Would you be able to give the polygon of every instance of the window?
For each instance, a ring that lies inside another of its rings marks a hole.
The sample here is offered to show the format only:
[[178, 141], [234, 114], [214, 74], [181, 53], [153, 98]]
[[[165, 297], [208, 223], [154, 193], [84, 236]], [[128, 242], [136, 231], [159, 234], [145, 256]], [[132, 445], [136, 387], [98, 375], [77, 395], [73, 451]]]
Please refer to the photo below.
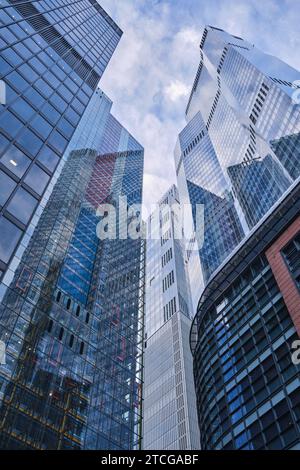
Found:
[[8, 63], [9, 62], [7, 62], [1, 58], [0, 60], [0, 64], [1, 72], [3, 76], [7, 74], [12, 68]]
[[53, 131], [49, 139], [49, 143], [59, 152], [63, 153], [67, 145], [67, 141], [61, 134], [56, 131]]
[[72, 135], [74, 130], [74, 128], [67, 120], [63, 118], [58, 124], [58, 127], [60, 131], [62, 131], [69, 139]]
[[23, 126], [22, 122], [13, 115], [10, 111], [6, 111], [2, 116], [0, 120], [0, 127], [4, 129], [13, 137], [15, 137], [19, 131]]
[[35, 90], [33, 88], [29, 88], [24, 95], [33, 105], [34, 106], [38, 109], [42, 106], [45, 101], [43, 97]]
[[29, 84], [25, 79], [24, 80], [20, 74], [14, 71], [10, 73], [6, 78], [13, 87], [20, 92], [23, 92], [29, 85]]
[[35, 130], [45, 139], [48, 137], [51, 132], [53, 128], [46, 120], [39, 115], [38, 115], [31, 121], [30, 126]]
[[54, 171], [58, 163], [59, 159], [58, 155], [48, 147], [44, 146], [40, 152], [38, 156], [38, 160], [49, 170], [52, 172]]
[[3, 152], [4, 150], [8, 145], [10, 141], [7, 139], [1, 134], [0, 135], [0, 152]]
[[49, 322], [48, 327], [48, 332], [50, 333], [52, 330], [53, 325], [53, 321], [52, 318]]
[[36, 165], [33, 165], [26, 176], [24, 182], [32, 188], [37, 194], [42, 195], [43, 192], [48, 182], [50, 177], [41, 169]]
[[0, 205], [3, 206], [6, 202], [10, 196], [16, 185], [16, 184], [10, 177], [0, 170], [0, 189], [1, 187], [0, 196]]
[[70, 337], [69, 344], [70, 348], [72, 348], [74, 341], [74, 336], [73, 333]]
[[22, 231], [19, 229], [12, 223], [5, 218], [3, 216], [0, 220], [0, 258], [4, 263], [8, 263], [11, 256], [19, 241], [22, 234]]
[[7, 207], [7, 210], [21, 222], [27, 224], [31, 217], [33, 213], [38, 201], [26, 191], [20, 187], [15, 194], [13, 198], [9, 203]]
[[29, 166], [31, 161], [26, 155], [13, 145], [8, 150], [3, 156], [0, 161], [13, 173], [20, 178], [21, 178]]
[[28, 121], [29, 121], [31, 117], [35, 114], [35, 110], [21, 98], [20, 98], [14, 102], [11, 106], [12, 109], [19, 115], [21, 119]]
[[60, 114], [50, 103], [46, 102], [41, 110], [41, 111], [47, 118], [51, 123], [55, 125], [59, 119], [60, 118]]
[[36, 74], [32, 68], [27, 64], [23, 64], [23, 65], [19, 67], [19, 70], [26, 79], [31, 83], [38, 79], [38, 74]]
[[34, 156], [35, 156], [40, 149], [43, 143], [41, 139], [40, 139], [32, 132], [28, 129], [24, 129], [24, 130], [18, 138], [18, 142], [27, 150]]

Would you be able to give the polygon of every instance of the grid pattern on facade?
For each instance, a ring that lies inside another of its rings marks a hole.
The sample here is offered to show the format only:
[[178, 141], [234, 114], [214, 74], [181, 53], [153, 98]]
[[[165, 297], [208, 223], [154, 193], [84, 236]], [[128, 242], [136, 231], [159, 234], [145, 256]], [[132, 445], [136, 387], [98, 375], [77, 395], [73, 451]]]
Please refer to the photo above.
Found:
[[1, 67], [1, 76], [6, 88], [6, 103], [1, 105], [0, 122], [0, 172], [1, 184], [0, 223], [2, 236], [0, 243], [0, 275], [4, 273], [42, 197], [109, 60], [120, 38], [120, 31], [107, 16], [102, 16], [89, 1], [63, 2], [59, 0], [52, 2], [44, 1], [22, 2], [8, 1], [2, 2], [0, 31]]
[[199, 338], [195, 352], [195, 360], [197, 364], [195, 371], [202, 445], [204, 449], [280, 449], [292, 447], [300, 442], [299, 381], [299, 367], [291, 362], [291, 344], [298, 336], [266, 258], [262, 256], [257, 259], [215, 303], [205, 314], [199, 327]]

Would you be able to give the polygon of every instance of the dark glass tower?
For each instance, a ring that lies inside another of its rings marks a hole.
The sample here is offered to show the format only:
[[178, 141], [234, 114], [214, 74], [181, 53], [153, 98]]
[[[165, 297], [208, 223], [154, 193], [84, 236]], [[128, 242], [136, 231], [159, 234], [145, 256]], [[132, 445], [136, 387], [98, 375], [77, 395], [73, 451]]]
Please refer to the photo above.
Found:
[[[77, 132], [77, 139], [82, 130], [82, 144], [97, 142], [97, 148], [73, 149], [68, 157], [11, 282], [4, 292], [0, 309], [0, 338], [6, 345], [6, 365], [0, 366], [1, 393], [0, 418], [0, 447], [12, 449], [134, 449], [140, 446], [143, 314], [144, 247], [142, 239], [99, 239], [96, 232], [99, 221], [96, 210], [100, 204], [111, 204], [118, 208], [119, 196], [127, 196], [128, 205], [142, 203], [143, 149], [109, 112], [111, 103], [98, 89], [87, 112], [91, 120], [88, 134], [85, 117]], [[103, 116], [99, 123], [92, 118], [99, 113]]]
[[6, 102], [0, 106], [0, 279], [6, 271], [52, 178], [54, 172], [117, 45], [122, 33], [119, 28], [95, 0], [81, 0], [76, 2], [68, 0], [17, 1], [13, 0], [3, 0], [1, 4], [0, 47], [1, 51], [0, 68], [1, 78], [6, 90]]

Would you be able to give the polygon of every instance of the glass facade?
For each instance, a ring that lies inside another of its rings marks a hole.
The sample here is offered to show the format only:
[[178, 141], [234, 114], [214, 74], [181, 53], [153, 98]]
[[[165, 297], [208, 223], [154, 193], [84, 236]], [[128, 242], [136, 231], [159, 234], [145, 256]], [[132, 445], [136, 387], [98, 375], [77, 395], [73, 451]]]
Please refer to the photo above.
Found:
[[178, 192], [176, 186], [172, 186], [159, 202], [157, 210], [152, 213], [148, 221], [148, 231], [146, 255], [146, 284], [144, 366], [143, 409], [143, 449], [179, 449], [183, 450], [192, 449], [199, 449], [200, 439], [196, 415], [196, 401], [194, 389], [192, 367], [192, 359], [189, 346], [189, 333], [191, 325], [191, 302], [190, 288], [185, 265], [186, 255], [182, 241], [176, 238], [176, 226], [179, 222], [180, 216]]
[[[225, 265], [222, 271], [207, 286], [200, 301], [191, 336], [194, 359], [194, 372], [197, 396], [202, 449], [238, 449], [259, 450], [300, 449], [300, 364], [292, 358], [294, 341], [299, 339], [298, 315], [300, 303], [300, 293], [293, 290], [299, 276], [299, 238], [300, 230], [299, 207], [299, 184], [289, 199], [284, 201], [269, 218], [267, 223], [261, 225]], [[279, 255], [279, 260], [274, 256], [277, 251]], [[292, 298], [295, 312], [291, 306]], [[284, 270], [287, 265], [289, 273]]]
[[[0, 337], [6, 346], [6, 364], [0, 366], [0, 422], [0, 448], [5, 449], [133, 449], [140, 447], [141, 433], [142, 348], [144, 300], [144, 243], [143, 239], [99, 239], [95, 231], [100, 220], [96, 210], [100, 204], [110, 203], [117, 207], [119, 196], [127, 196], [129, 204], [141, 204], [143, 173], [143, 149], [110, 113], [110, 106], [105, 106], [106, 112], [101, 113], [103, 105], [102, 96], [98, 89], [87, 111], [92, 119], [95, 112], [100, 118], [98, 132], [93, 127], [99, 124], [92, 120], [89, 128], [84, 118], [77, 131], [78, 141], [70, 143], [71, 152], [67, 157], [9, 286], [3, 289], [0, 310]], [[99, 148], [78, 148], [80, 131], [82, 135], [81, 143], [94, 145]], [[108, 153], [102, 154], [100, 149], [105, 147]], [[121, 130], [116, 140], [116, 128]]]
[[300, 213], [299, 179], [300, 165], [299, 154], [300, 108], [294, 97], [298, 84], [299, 73], [275, 57], [262, 53], [252, 44], [215, 27], [207, 26], [204, 31], [200, 46], [201, 59], [186, 111], [187, 127], [180, 133], [175, 152], [179, 192], [192, 206], [192, 216], [195, 224], [195, 204], [204, 204], [204, 239], [199, 251], [201, 267], [197, 289], [199, 301], [190, 335], [202, 449], [251, 450], [300, 449], [300, 366], [293, 358], [293, 343], [300, 335], [299, 253]]
[[67, 0], [18, 1], [12, 0], [1, 0], [0, 46], [1, 52], [0, 67], [1, 79], [5, 85], [6, 99], [0, 110], [0, 224], [7, 229], [1, 232], [0, 245], [0, 279], [6, 271], [23, 235], [26, 231], [33, 215], [38, 207], [59, 162], [96, 88], [104, 70], [120, 39], [122, 32], [95, 0], [83, 0], [75, 2]]
[[254, 46], [241, 38], [233, 36], [218, 28], [207, 26], [204, 31], [200, 46], [200, 62], [186, 111], [187, 124], [179, 136], [175, 151], [175, 160], [180, 198], [194, 208], [192, 215], [195, 224], [195, 205], [201, 203], [205, 205], [204, 242], [198, 247], [201, 265], [198, 286], [198, 297], [210, 278], [244, 238], [287, 191], [300, 174], [299, 151], [300, 107], [293, 98], [297, 92], [299, 73], [277, 58], [261, 52]]

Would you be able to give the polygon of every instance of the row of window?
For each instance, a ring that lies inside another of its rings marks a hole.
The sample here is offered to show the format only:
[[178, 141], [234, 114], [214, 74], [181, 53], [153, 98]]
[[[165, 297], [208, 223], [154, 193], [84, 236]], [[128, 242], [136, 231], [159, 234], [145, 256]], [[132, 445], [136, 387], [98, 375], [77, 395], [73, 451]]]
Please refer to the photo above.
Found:
[[163, 246], [167, 241], [171, 239], [171, 228], [169, 228], [163, 235], [161, 238], [161, 246]]
[[172, 316], [176, 311], [176, 298], [174, 297], [165, 305], [163, 309], [164, 313], [164, 322], [165, 322], [171, 318]]
[[[59, 332], [58, 337], [59, 341], [63, 341], [65, 332], [63, 327], [62, 326], [59, 330]], [[68, 344], [70, 348], [72, 348], [74, 344], [74, 340], [75, 338], [73, 334], [70, 334], [69, 336], [69, 340]], [[47, 331], [50, 333], [52, 332], [54, 323], [52, 319], [50, 319], [49, 322]], [[85, 346], [83, 341], [81, 341], [79, 347], [78, 351], [81, 356], [84, 352], [84, 346]]]
[[183, 152], [183, 155], [186, 156], [200, 141], [203, 137], [204, 137], [205, 133], [203, 129], [192, 141], [188, 146]]
[[161, 260], [162, 264], [162, 268], [171, 260], [173, 256], [172, 251], [172, 247], [170, 247], [162, 257]]
[[262, 84], [255, 102], [251, 113], [250, 115], [250, 119], [255, 126], [256, 123], [260, 113], [268, 91], [269, 91], [269, 87], [264, 83], [262, 83]]
[[162, 280], [162, 284], [163, 292], [164, 292], [173, 284], [175, 280], [174, 276], [174, 272], [173, 270]]

